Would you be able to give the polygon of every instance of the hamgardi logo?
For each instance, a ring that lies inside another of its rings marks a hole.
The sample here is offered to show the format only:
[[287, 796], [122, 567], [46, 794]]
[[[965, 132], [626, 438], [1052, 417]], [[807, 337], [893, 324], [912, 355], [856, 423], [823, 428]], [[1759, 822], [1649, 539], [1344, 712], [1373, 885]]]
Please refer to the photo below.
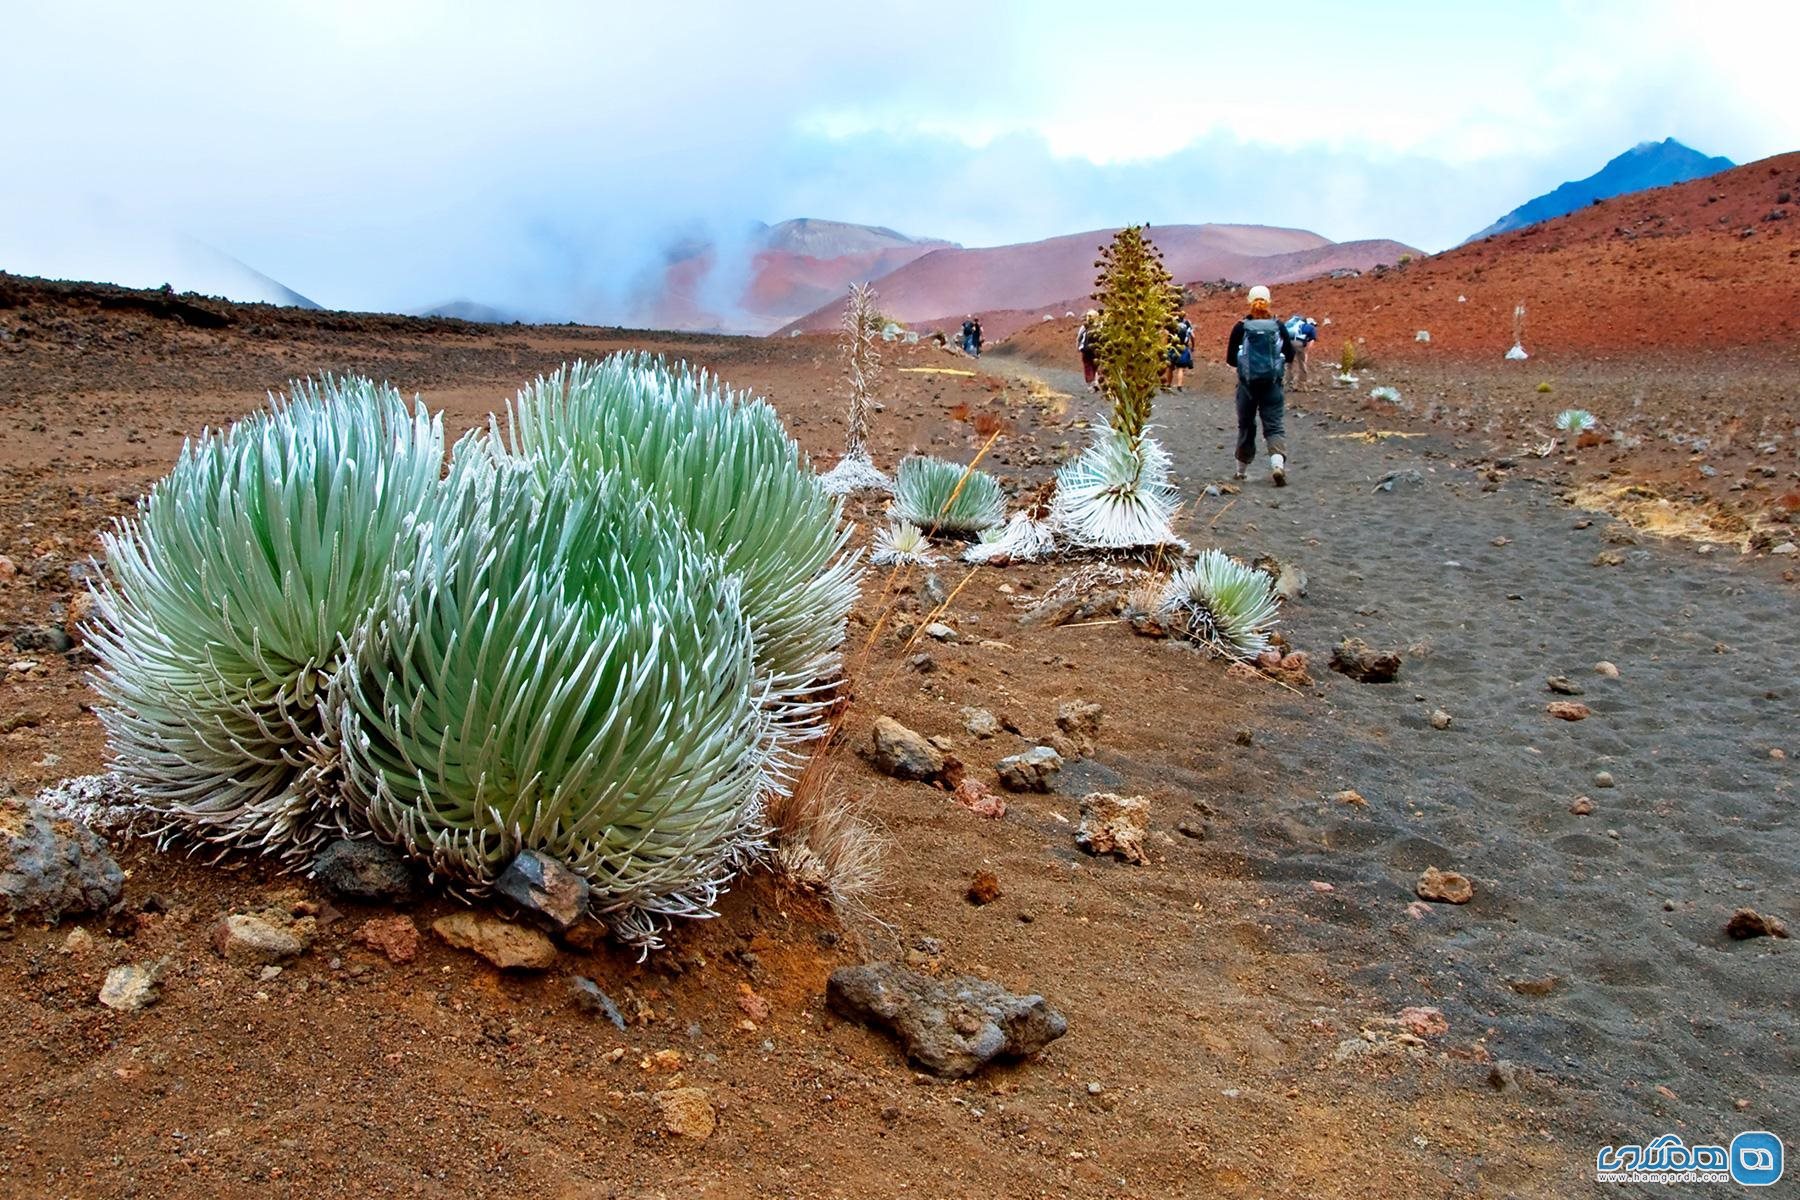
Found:
[[1631, 1144], [1602, 1147], [1596, 1157], [1596, 1180], [1600, 1182], [1671, 1183], [1733, 1182], [1746, 1187], [1767, 1187], [1781, 1179], [1784, 1168], [1784, 1146], [1781, 1138], [1767, 1130], [1744, 1131], [1734, 1136], [1729, 1149], [1719, 1144], [1688, 1145], [1676, 1134], [1665, 1134], [1646, 1145]]

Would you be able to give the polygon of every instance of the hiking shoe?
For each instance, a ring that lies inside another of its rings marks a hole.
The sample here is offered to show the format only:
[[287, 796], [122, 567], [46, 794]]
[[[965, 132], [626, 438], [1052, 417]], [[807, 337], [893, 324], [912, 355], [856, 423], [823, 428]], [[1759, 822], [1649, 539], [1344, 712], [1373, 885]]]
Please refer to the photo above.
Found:
[[1275, 487], [1286, 487], [1285, 455], [1277, 453], [1271, 456], [1270, 462], [1271, 468], [1271, 478]]
[[1233, 475], [1234, 481], [1244, 481], [1247, 477], [1246, 469], [1243, 464], [1239, 464], [1236, 468]]

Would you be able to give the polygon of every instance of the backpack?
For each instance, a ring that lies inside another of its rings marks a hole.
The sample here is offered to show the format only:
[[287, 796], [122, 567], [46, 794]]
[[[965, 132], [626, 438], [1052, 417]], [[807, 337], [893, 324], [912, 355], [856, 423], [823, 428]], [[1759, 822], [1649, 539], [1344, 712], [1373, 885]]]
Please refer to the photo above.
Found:
[[1249, 318], [1243, 321], [1243, 337], [1239, 350], [1237, 364], [1239, 378], [1247, 382], [1255, 382], [1282, 379], [1285, 367], [1285, 357], [1282, 350], [1281, 324], [1275, 318]]

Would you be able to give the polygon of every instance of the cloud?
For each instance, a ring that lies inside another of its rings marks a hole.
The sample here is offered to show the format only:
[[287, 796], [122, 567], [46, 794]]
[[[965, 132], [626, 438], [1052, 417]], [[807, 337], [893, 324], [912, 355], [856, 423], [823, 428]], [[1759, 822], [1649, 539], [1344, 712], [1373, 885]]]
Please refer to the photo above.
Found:
[[[1748, 158], [1800, 145], [1800, 121], [1774, 74], [1743, 69], [1743, 24], [1673, 0], [1645, 5], [1524, 0], [1501, 11], [1392, 1], [1354, 8], [1290, 2], [1267, 26], [1179, 3], [1001, 2], [935, 12], [811, 2], [762, 7], [712, 0], [663, 7], [527, 0], [514, 3], [84, 3], [76, 1], [9, 12], [0, 75], [30, 107], [13, 109], [0, 207], [0, 268], [44, 260], [49, 247], [85, 235], [84, 272], [111, 249], [73, 228], [70, 213], [101, 211], [139, 245], [194, 238], [332, 306], [406, 310], [461, 296], [536, 316], [617, 319], [675, 238], [741, 239], [750, 221], [806, 215], [877, 223], [979, 245], [1134, 221], [1235, 220], [1306, 226], [1332, 237], [1391, 236], [1433, 249], [1452, 243], [1529, 196], [1590, 171], [1636, 140], [1673, 134], [1708, 152]], [[1776, 7], [1758, 27], [1793, 34], [1796, 18]], [[156, 271], [119, 250], [119, 270]], [[732, 290], [728, 269], [710, 282], [722, 297]]]

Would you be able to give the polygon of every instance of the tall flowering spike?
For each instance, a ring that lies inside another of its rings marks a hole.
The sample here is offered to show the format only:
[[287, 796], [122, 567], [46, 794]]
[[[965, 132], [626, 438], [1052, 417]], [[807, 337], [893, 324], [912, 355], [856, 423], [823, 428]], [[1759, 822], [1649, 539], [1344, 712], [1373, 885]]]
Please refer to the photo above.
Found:
[[845, 452], [837, 464], [820, 478], [825, 489], [836, 496], [863, 491], [892, 492], [893, 482], [873, 465], [868, 447], [870, 413], [873, 406], [872, 391], [882, 369], [877, 341], [881, 318], [875, 306], [876, 292], [866, 283], [851, 284], [847, 304], [841, 320], [849, 402]]
[[757, 688], [753, 636], [740, 603], [739, 582], [666, 505], [620, 474], [540, 483], [524, 466], [460, 452], [438, 518], [423, 535], [416, 567], [398, 580], [334, 685], [344, 745], [347, 802], [356, 818], [466, 890], [480, 892], [521, 851], [536, 848], [587, 878], [600, 911], [622, 915], [616, 925], [649, 944], [668, 917], [709, 915], [717, 894], [760, 841], [769, 726]]
[[1278, 608], [1271, 577], [1215, 549], [1208, 549], [1190, 566], [1176, 573], [1167, 583], [1161, 601], [1162, 614], [1172, 627], [1226, 656], [1238, 659], [1252, 659], [1270, 647], [1269, 632], [1277, 621]]
[[1171, 331], [1179, 313], [1178, 293], [1157, 249], [1140, 226], [1131, 226], [1119, 231], [1096, 264], [1100, 271], [1094, 291], [1102, 335], [1098, 340], [1098, 356], [1106, 396], [1113, 404], [1112, 427], [1134, 442], [1141, 437], [1151, 418], [1153, 401], [1161, 385]]
[[742, 608], [755, 638], [756, 664], [785, 741], [805, 740], [823, 732], [822, 714], [832, 699], [850, 607], [858, 590], [856, 557], [843, 553], [851, 530], [841, 527], [841, 501], [828, 494], [770, 405], [730, 389], [706, 374], [641, 354], [618, 354], [596, 363], [577, 362], [527, 385], [509, 407], [507, 432], [489, 439], [495, 454], [529, 465], [542, 490], [565, 478], [590, 489], [610, 474], [634, 480], [678, 518], [742, 581]]
[[186, 445], [174, 468], [118, 528], [103, 538], [109, 577], [98, 589], [96, 625], [88, 637], [101, 663], [94, 676], [115, 767], [133, 783], [144, 806], [161, 816], [164, 837], [302, 859], [321, 835], [336, 790], [337, 746], [323, 710], [324, 690], [351, 638], [399, 572], [411, 566], [414, 525], [434, 507], [444, 459], [442, 423], [389, 387], [361, 378], [326, 378], [293, 384], [286, 399], [272, 398], [268, 409]]
[[898, 468], [892, 514], [898, 521], [914, 524], [928, 531], [972, 533], [998, 525], [1005, 519], [1005, 496], [998, 482], [984, 471], [933, 457], [915, 456], [903, 460]]

